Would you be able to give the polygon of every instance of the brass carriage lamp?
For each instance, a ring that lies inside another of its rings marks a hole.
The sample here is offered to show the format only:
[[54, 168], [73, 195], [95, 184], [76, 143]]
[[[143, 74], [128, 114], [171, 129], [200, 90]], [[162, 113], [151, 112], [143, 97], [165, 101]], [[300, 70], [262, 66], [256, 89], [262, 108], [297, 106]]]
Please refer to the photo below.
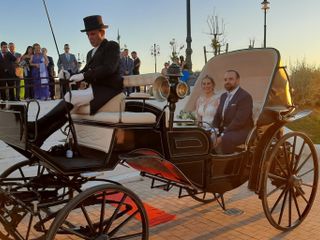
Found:
[[264, 48], [266, 48], [266, 14], [268, 9], [270, 9], [269, 4], [271, 3], [266, 0], [262, 1], [264, 2], [261, 2], [262, 7], [261, 8], [264, 12], [264, 46], [263, 44]]
[[161, 76], [156, 79], [153, 85], [153, 95], [157, 100], [162, 101], [168, 100], [170, 113], [169, 120], [169, 126], [171, 130], [173, 127], [174, 114], [176, 107], [176, 103], [179, 99], [183, 99], [187, 95], [188, 91], [188, 85], [180, 80], [180, 78], [182, 75], [181, 70], [179, 65], [172, 63], [167, 70], [167, 74], [166, 77]]

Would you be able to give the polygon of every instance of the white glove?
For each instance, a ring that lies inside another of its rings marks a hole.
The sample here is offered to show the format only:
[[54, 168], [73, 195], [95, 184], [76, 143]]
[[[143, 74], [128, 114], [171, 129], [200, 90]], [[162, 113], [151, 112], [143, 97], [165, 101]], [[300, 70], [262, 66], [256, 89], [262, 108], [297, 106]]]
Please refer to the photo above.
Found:
[[83, 80], [84, 78], [84, 77], [83, 73], [79, 73], [79, 74], [72, 75], [70, 79], [70, 81], [73, 81], [78, 82]]
[[58, 74], [58, 78], [61, 79], [65, 79], [66, 77], [67, 80], [70, 79], [70, 73], [67, 71], [62, 69]]

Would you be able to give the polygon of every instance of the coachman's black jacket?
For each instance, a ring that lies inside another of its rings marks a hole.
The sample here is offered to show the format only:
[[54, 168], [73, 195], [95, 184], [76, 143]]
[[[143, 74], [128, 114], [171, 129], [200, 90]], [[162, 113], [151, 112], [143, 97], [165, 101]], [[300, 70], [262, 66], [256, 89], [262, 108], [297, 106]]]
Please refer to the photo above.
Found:
[[120, 49], [119, 44], [113, 41], [109, 41], [104, 39], [96, 51], [93, 57], [91, 57], [93, 50], [90, 50], [87, 55], [87, 63], [81, 71], [84, 75], [84, 80], [92, 86], [94, 98], [90, 103], [90, 114], [92, 115], [96, 113], [102, 106], [115, 96], [123, 91], [123, 79], [120, 75]]

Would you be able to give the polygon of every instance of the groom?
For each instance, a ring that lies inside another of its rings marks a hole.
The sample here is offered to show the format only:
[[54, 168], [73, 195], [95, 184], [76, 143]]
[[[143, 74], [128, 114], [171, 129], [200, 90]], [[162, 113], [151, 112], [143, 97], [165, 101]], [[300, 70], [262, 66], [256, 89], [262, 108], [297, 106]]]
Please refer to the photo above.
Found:
[[253, 126], [252, 111], [253, 105], [253, 101], [251, 95], [246, 91], [240, 87], [240, 76], [238, 72], [234, 70], [229, 70], [225, 73], [224, 77], [226, 93], [222, 94], [218, 108], [214, 118], [213, 125], [214, 127], [219, 129], [219, 133], [216, 144], [216, 149], [221, 149], [222, 153], [229, 154], [235, 152], [236, 147], [241, 144], [245, 143], [247, 137], [249, 133]]

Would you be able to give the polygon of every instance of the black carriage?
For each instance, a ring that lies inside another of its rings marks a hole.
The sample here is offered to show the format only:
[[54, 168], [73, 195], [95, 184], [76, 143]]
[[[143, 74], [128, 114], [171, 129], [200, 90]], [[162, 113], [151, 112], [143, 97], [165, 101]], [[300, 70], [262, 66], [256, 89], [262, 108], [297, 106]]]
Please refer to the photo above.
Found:
[[[148, 239], [148, 222], [146, 212], [138, 196], [118, 183], [98, 178], [98, 172], [112, 170], [119, 164], [125, 164], [140, 171], [141, 175], [152, 179], [152, 187], [160, 187], [167, 191], [176, 186], [180, 189], [179, 197], [190, 196], [198, 201], [206, 203], [217, 200], [224, 209], [223, 194], [248, 182], [248, 188], [256, 193], [262, 201], [263, 208], [268, 221], [275, 227], [281, 230], [289, 230], [299, 225], [308, 214], [314, 201], [318, 182], [318, 163], [317, 156], [313, 143], [305, 134], [298, 132], [286, 132], [284, 128], [285, 124], [308, 114], [308, 112], [297, 112], [291, 98], [291, 91], [286, 70], [281, 66], [279, 51], [269, 48], [236, 51], [214, 57], [205, 65], [198, 79], [208, 74], [216, 79], [216, 88], [223, 90], [223, 73], [229, 69], [235, 69], [241, 74], [241, 86], [251, 94], [254, 102], [253, 113], [254, 126], [245, 143], [237, 147], [237, 151], [232, 154], [213, 154], [211, 132], [196, 125], [189, 125], [190, 121], [179, 121], [175, 119], [176, 111], [183, 103], [177, 101], [186, 96], [187, 88], [176, 75], [157, 78], [154, 87], [155, 97], [165, 99], [162, 104], [145, 96], [125, 99], [120, 95], [107, 104], [104, 109], [93, 116], [81, 114], [81, 108], [72, 118], [69, 134], [73, 136], [74, 142], [72, 146], [75, 153], [73, 158], [66, 158], [64, 151], [56, 147], [46, 151], [36, 146], [28, 136], [27, 121], [28, 105], [9, 102], [0, 103], [0, 139], [25, 156], [27, 160], [14, 165], [2, 173], [0, 182], [2, 237], [9, 239], [30, 239], [31, 227], [40, 232], [43, 239], [57, 239], [65, 234], [75, 239]], [[184, 101], [183, 110], [194, 111], [195, 103], [200, 91], [200, 81], [197, 81], [190, 95]]]

